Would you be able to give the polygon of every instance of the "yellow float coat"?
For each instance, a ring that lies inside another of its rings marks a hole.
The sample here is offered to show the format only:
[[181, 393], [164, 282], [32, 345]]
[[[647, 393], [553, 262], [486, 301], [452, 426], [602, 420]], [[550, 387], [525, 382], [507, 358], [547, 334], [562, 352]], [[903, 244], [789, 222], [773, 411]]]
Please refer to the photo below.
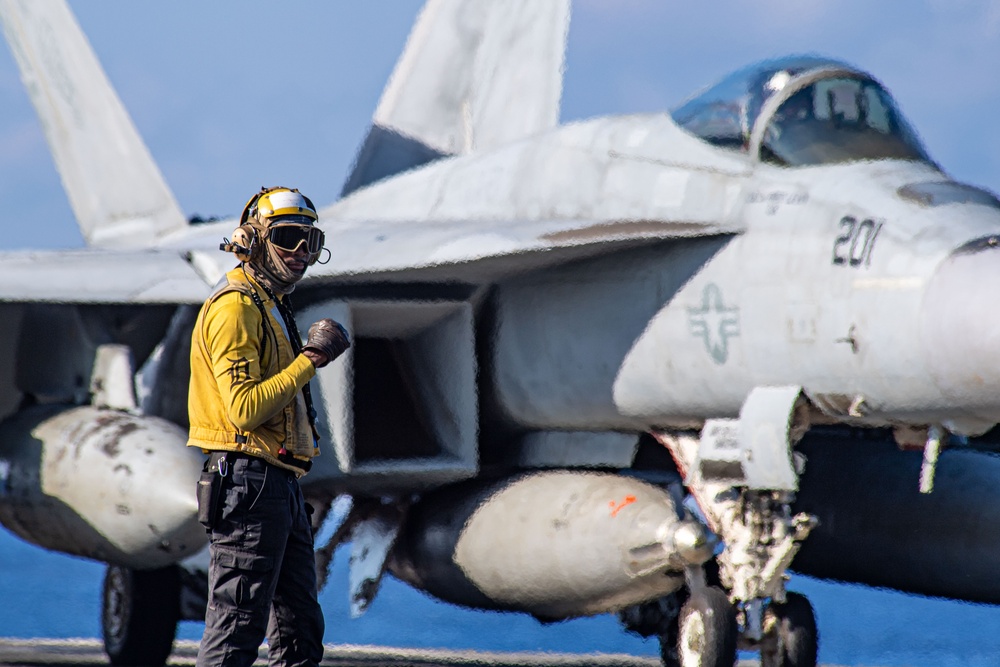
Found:
[[[208, 451], [237, 451], [262, 458], [275, 465], [303, 474], [302, 469], [281, 461], [278, 456], [282, 447], [296, 459], [306, 461], [319, 454], [309, 422], [301, 389], [315, 374], [315, 368], [309, 359], [301, 354], [295, 355], [275, 305], [261, 287], [240, 266], [226, 273], [226, 282], [202, 305], [192, 333], [190, 382], [188, 400], [190, 427], [188, 445]], [[250, 289], [256, 293], [264, 305], [266, 320], [251, 298]]]

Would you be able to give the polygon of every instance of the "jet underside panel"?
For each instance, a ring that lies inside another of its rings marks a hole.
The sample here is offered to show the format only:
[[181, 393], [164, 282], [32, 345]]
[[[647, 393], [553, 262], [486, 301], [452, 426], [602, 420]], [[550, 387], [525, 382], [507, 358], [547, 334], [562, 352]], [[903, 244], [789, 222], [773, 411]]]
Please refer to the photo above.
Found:
[[996, 577], [995, 555], [1000, 547], [1000, 486], [995, 482], [1000, 474], [1000, 456], [980, 451], [949, 450], [943, 453], [938, 465], [934, 490], [930, 495], [918, 492], [922, 454], [918, 451], [900, 451], [888, 433], [863, 436], [821, 432], [807, 436], [799, 449], [809, 458], [793, 510], [811, 512], [821, 521], [792, 564], [792, 569], [809, 575], [887, 587], [927, 595], [948, 597], [995, 604], [1000, 603], [1000, 586]]

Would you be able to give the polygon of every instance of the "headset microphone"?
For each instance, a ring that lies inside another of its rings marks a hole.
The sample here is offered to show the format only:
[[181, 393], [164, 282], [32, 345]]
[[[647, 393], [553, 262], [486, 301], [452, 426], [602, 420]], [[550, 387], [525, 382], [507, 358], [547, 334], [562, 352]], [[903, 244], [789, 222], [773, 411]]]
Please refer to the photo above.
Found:
[[218, 246], [221, 251], [244, 254], [250, 253], [248, 249], [238, 244], [232, 242], [228, 239], [224, 238], [222, 243]]
[[240, 262], [246, 262], [251, 260], [258, 247], [258, 235], [256, 230], [249, 225], [242, 225], [235, 229], [232, 235], [232, 240], [227, 239], [219, 246], [221, 250], [234, 253]]

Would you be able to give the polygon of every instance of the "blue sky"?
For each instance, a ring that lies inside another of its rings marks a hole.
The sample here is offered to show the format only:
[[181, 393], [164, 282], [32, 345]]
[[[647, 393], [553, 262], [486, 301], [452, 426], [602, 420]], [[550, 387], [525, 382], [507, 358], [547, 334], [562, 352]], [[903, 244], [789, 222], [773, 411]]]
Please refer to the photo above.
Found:
[[[71, 6], [183, 209], [188, 214], [234, 216], [259, 185], [281, 183], [296, 186], [320, 204], [334, 200], [421, 2], [414, 0], [384, 0], [270, 3], [259, 0], [173, 1], [169, 3], [71, 2]], [[871, 72], [890, 88], [935, 158], [957, 179], [1000, 191], [1000, 4], [991, 0], [890, 0], [874, 3], [857, 0], [720, 0], [706, 4], [665, 0], [576, 0], [569, 35], [562, 115], [564, 122], [604, 114], [663, 111], [730, 71], [757, 60], [789, 53], [817, 53], [846, 60]], [[79, 246], [83, 243], [8, 49], [0, 49], [0, 196], [7, 218], [2, 249]]]

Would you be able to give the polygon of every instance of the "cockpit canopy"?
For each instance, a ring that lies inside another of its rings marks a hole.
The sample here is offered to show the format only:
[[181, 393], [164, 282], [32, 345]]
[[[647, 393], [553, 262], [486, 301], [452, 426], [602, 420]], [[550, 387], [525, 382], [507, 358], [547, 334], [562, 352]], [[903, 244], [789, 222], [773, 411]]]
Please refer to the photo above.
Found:
[[673, 111], [672, 117], [680, 126], [711, 144], [747, 152], [763, 161], [786, 166], [802, 166], [879, 159], [899, 159], [931, 162], [917, 136], [900, 112], [889, 92], [868, 75], [842, 62], [822, 58], [803, 56], [766, 61], [734, 73]]

